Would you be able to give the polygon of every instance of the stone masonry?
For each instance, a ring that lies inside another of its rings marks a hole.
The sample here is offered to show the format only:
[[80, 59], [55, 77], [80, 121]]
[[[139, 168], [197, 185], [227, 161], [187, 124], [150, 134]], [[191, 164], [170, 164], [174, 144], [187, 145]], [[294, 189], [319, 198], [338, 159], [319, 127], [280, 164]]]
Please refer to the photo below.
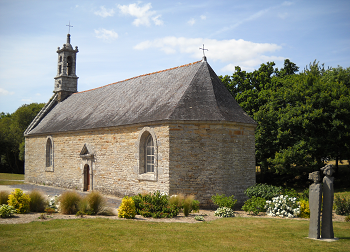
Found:
[[[246, 198], [243, 193], [246, 188], [255, 184], [255, 151], [254, 134], [255, 126], [236, 123], [204, 122], [179, 122], [155, 124], [124, 126], [90, 130], [30, 136], [26, 136], [25, 178], [26, 182], [83, 190], [84, 184], [84, 167], [87, 163], [90, 168], [91, 189], [118, 196], [131, 195], [144, 192], [152, 192], [158, 190], [171, 194], [193, 194], [203, 207], [210, 207], [210, 197], [216, 193], [230, 195], [234, 194], [241, 206]], [[154, 178], [149, 179], [141, 174], [139, 167], [140, 134], [145, 131], [149, 131], [155, 136], [156, 142], [157, 163]], [[53, 140], [53, 165], [52, 169], [45, 168], [45, 147], [48, 136]], [[89, 152], [93, 153], [93, 159], [84, 159], [80, 154], [84, 146], [88, 146]]]

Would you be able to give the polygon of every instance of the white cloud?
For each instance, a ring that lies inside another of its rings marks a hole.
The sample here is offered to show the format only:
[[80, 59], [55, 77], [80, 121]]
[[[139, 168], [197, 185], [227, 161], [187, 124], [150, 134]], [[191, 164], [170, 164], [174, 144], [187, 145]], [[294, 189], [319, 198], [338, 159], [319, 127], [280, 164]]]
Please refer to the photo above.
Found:
[[15, 92], [11, 92], [6, 90], [2, 88], [0, 88], [0, 95], [13, 95], [14, 93]]
[[163, 25], [163, 21], [159, 19], [161, 16], [162, 15], [158, 15], [154, 17], [152, 17], [153, 22], [154, 20], [155, 25]]
[[197, 38], [171, 37], [163, 37], [165, 38], [156, 39], [152, 41], [144, 41], [134, 46], [134, 49], [139, 50], [143, 50], [151, 48], [156, 48], [167, 54], [182, 53], [189, 54], [195, 58], [200, 59], [202, 56], [202, 51], [198, 49], [203, 45], [210, 50], [205, 52], [208, 59], [214, 60], [218, 60], [222, 62], [231, 62], [223, 68], [230, 71], [234, 70], [234, 65], [238, 65], [242, 67], [249, 68], [259, 65], [263, 62], [275, 60], [277, 61], [285, 59], [279, 56], [267, 56], [266, 54], [275, 52], [281, 49], [282, 47], [276, 44], [266, 43], [256, 43], [248, 41], [231, 39], [232, 40], [221, 40]]
[[192, 26], [193, 25], [194, 25], [196, 21], [195, 20], [194, 18], [191, 18], [187, 23]]
[[113, 16], [114, 14], [114, 10], [112, 9], [108, 9], [110, 10], [106, 9], [103, 5], [102, 7], [101, 5], [100, 10], [94, 12], [94, 14], [100, 16], [104, 18], [109, 16]]
[[21, 99], [21, 101], [31, 103], [35, 102], [31, 99]]
[[95, 34], [96, 37], [100, 39], [102, 39], [106, 41], [110, 41], [118, 38], [118, 33], [117, 33], [113, 30], [109, 30], [102, 28], [98, 30], [94, 29], [96, 30], [94, 30]]
[[163, 21], [160, 19], [161, 15], [156, 15], [156, 11], [151, 11], [152, 6], [151, 3], [146, 4], [143, 6], [139, 6], [139, 3], [133, 3], [135, 4], [123, 5], [119, 5], [118, 3], [118, 8], [120, 9], [121, 13], [126, 15], [130, 15], [137, 18], [132, 23], [136, 26], [144, 25], [146, 26], [150, 26], [151, 22], [150, 23], [151, 19], [153, 21], [155, 25], [162, 25]]
[[200, 17], [202, 20], [206, 20], [206, 16], [205, 15], [201, 15]]

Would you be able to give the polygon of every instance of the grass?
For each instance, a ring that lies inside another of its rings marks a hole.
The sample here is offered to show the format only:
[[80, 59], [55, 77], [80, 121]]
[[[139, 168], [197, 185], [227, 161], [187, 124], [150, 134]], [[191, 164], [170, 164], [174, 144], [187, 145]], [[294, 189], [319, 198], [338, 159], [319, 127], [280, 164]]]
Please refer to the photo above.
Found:
[[[8, 185], [23, 184], [24, 182], [24, 174], [18, 174], [4, 173], [0, 173], [0, 185]], [[18, 180], [20, 181], [17, 181]]]
[[184, 223], [168, 223], [135, 221], [131, 220], [89, 219], [65, 220], [54, 220], [46, 222], [34, 222], [26, 224], [6, 225], [1, 225], [0, 234], [0, 247], [5, 251], [111, 251], [245, 251], [347, 251], [350, 246], [350, 223], [334, 222], [334, 235], [340, 239], [335, 242], [324, 242], [307, 239], [309, 222], [300, 220], [249, 218], [240, 218], [236, 217], [201, 223], [190, 224]]

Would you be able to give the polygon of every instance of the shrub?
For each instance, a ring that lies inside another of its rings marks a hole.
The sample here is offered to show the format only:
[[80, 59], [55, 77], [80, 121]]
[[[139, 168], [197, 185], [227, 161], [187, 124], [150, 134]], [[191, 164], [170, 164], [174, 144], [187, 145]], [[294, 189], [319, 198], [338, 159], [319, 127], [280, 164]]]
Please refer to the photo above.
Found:
[[277, 196], [283, 193], [283, 189], [284, 188], [271, 185], [263, 184], [257, 184], [255, 185], [250, 187], [246, 189], [244, 193], [250, 198], [254, 197], [253, 196], [257, 197], [264, 198], [267, 200], [272, 200], [272, 198]]
[[299, 199], [302, 200], [310, 201], [309, 200], [309, 188], [305, 189], [299, 196]]
[[166, 194], [156, 191], [157, 192], [146, 194], [139, 194], [132, 197], [135, 203], [136, 212], [144, 217], [165, 218], [174, 217], [178, 215], [180, 207], [179, 206], [180, 203], [183, 204], [180, 198], [174, 197], [173, 196], [169, 198]]
[[299, 201], [300, 207], [300, 212], [299, 217], [302, 218], [310, 218], [310, 212], [309, 205], [309, 201], [305, 200], [301, 200]]
[[77, 192], [71, 191], [66, 191], [59, 197], [60, 209], [63, 214], [75, 214], [79, 209], [79, 202], [81, 201], [81, 197], [80, 196]]
[[0, 217], [3, 218], [7, 218], [11, 217], [16, 213], [16, 209], [12, 206], [6, 205], [7, 204], [2, 204], [0, 207]]
[[345, 217], [345, 222], [350, 222], [350, 215], [349, 215]]
[[16, 189], [9, 195], [8, 204], [8, 205], [12, 206], [16, 209], [17, 213], [25, 213], [29, 212], [30, 208], [30, 199], [29, 195], [22, 193], [24, 192], [20, 189]]
[[252, 198], [247, 200], [244, 204], [242, 208], [245, 212], [249, 212], [249, 214], [259, 215], [259, 212], [265, 212], [266, 199], [259, 197], [257, 197], [253, 196]]
[[220, 208], [226, 207], [227, 208], [233, 209], [237, 201], [237, 199], [234, 199], [234, 195], [228, 196], [226, 198], [225, 194], [220, 195], [218, 194], [215, 195], [211, 197], [211, 198], [214, 204], [218, 206]]
[[0, 191], [0, 205], [7, 204], [8, 202], [8, 198], [10, 193], [7, 191]]
[[104, 197], [98, 192], [96, 191], [91, 191], [93, 192], [89, 193], [86, 197], [88, 204], [89, 209], [93, 214], [97, 214], [101, 212], [102, 212], [106, 205], [106, 201]]
[[265, 207], [267, 210], [267, 215], [275, 217], [285, 217], [290, 218], [297, 217], [300, 213], [300, 207], [298, 203], [297, 204], [296, 199], [295, 197], [291, 197], [280, 195], [280, 196], [272, 198], [272, 201], [266, 201], [266, 205]]
[[196, 213], [200, 212], [199, 211], [200, 203], [198, 200], [193, 200], [192, 203], [191, 207], [193, 212]]
[[281, 194], [286, 195], [293, 198], [297, 198], [297, 199], [299, 198], [299, 194], [297, 193], [295, 189], [291, 188], [285, 188], [284, 190], [283, 188], [283, 193]]
[[30, 211], [33, 212], [44, 212], [45, 209], [48, 204], [48, 203], [45, 197], [42, 193], [37, 190], [32, 190], [29, 195], [30, 199]]
[[185, 216], [187, 217], [192, 210], [192, 204], [194, 200], [194, 196], [192, 195], [190, 195], [186, 197], [183, 202], [183, 211]]
[[341, 215], [350, 215], [350, 199], [344, 198], [346, 197], [341, 197], [337, 195], [335, 198], [334, 202], [334, 206], [336, 214]]
[[179, 195], [174, 195], [170, 196], [169, 200], [169, 204], [171, 205], [175, 205], [176, 206], [180, 209], [182, 208], [184, 199], [185, 198], [183, 194], [177, 194]]
[[214, 213], [214, 216], [223, 217], [235, 217], [234, 212], [231, 208], [227, 207], [222, 207], [218, 208]]
[[135, 204], [132, 198], [132, 197], [125, 196], [122, 200], [122, 202], [119, 208], [118, 209], [118, 217], [123, 218], [128, 218], [126, 219], [134, 218], [136, 214], [136, 209]]
[[94, 214], [90, 208], [89, 205], [87, 198], [88, 197], [85, 197], [83, 198], [79, 201], [78, 206], [79, 211], [76, 214], [76, 216], [89, 215], [90, 215]]

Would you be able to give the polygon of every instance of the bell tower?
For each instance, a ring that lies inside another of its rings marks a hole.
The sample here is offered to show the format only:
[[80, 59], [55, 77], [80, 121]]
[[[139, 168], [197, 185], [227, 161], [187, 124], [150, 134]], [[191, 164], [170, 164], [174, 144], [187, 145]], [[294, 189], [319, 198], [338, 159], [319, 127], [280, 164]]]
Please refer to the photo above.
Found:
[[70, 35], [68, 32], [67, 36], [67, 40], [66, 44], [63, 44], [63, 48], [58, 47], [57, 51], [58, 55], [58, 63], [57, 74], [55, 80], [54, 92], [58, 94], [58, 101], [60, 102], [69, 96], [77, 91], [77, 84], [78, 78], [76, 75], [76, 55], [78, 51], [77, 45], [74, 50], [70, 42]]

